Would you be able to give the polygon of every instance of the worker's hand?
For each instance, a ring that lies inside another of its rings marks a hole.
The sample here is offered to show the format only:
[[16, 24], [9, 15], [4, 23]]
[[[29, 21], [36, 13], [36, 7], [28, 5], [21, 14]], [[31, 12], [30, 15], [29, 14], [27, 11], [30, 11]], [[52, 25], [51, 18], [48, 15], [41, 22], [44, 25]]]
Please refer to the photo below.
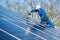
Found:
[[41, 20], [38, 20], [38, 24], [40, 24]]
[[32, 14], [28, 12], [28, 15], [30, 15]]

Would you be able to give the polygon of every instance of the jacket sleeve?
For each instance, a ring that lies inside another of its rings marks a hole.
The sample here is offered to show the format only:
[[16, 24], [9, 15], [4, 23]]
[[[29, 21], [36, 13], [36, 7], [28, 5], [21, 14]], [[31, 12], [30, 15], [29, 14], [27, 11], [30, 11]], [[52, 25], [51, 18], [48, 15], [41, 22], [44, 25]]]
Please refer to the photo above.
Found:
[[37, 10], [35, 9], [33, 10], [29, 11], [31, 12], [37, 12]]

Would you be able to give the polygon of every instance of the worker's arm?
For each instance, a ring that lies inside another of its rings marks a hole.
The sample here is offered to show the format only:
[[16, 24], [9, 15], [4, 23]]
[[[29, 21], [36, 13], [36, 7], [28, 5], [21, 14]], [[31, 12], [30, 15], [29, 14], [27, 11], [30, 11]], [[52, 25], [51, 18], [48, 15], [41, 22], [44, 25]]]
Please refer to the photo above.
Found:
[[33, 10], [32, 10], [27, 14], [30, 15], [31, 15], [32, 12], [37, 12], [37, 10], [35, 9]]
[[29, 11], [31, 12], [37, 12], [37, 10], [35, 9], [33, 10]]

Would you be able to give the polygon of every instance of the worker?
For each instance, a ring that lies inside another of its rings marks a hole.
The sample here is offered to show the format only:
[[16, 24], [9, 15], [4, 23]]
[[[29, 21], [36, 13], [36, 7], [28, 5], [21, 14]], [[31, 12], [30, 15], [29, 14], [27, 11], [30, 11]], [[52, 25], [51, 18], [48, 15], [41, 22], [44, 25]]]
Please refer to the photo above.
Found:
[[[38, 5], [37, 4], [36, 8], [30, 11], [31, 13], [34, 12], [38, 12], [38, 13], [40, 17], [41, 22], [40, 22], [39, 26], [41, 26], [43, 28], [47, 27], [50, 28], [54, 28], [54, 26], [52, 22], [50, 20], [46, 14], [44, 9], [40, 7], [42, 6]], [[26, 33], [27, 34], [30, 32], [31, 28], [32, 27], [28, 27]], [[35, 24], [34, 27], [37, 27]], [[30, 16], [30, 13], [29, 14]], [[39, 30], [39, 27], [38, 28]], [[41, 28], [40, 27], [40, 29], [41, 29]]]
[[41, 20], [40, 24], [48, 26], [52, 28], [54, 28], [54, 26], [52, 22], [50, 20], [46, 14], [44, 9], [40, 7], [42, 6], [38, 5], [37, 4], [36, 8], [30, 11], [31, 13], [34, 12], [38, 12], [39, 16], [40, 16], [40, 20]]

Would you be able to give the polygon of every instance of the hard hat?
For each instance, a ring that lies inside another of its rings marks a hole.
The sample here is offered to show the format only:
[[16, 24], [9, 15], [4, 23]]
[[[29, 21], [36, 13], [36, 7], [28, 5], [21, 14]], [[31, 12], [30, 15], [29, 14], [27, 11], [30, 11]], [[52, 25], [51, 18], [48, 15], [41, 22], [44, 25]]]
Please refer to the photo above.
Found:
[[42, 6], [38, 5], [37, 4], [36, 9], [40, 9], [41, 7]]

